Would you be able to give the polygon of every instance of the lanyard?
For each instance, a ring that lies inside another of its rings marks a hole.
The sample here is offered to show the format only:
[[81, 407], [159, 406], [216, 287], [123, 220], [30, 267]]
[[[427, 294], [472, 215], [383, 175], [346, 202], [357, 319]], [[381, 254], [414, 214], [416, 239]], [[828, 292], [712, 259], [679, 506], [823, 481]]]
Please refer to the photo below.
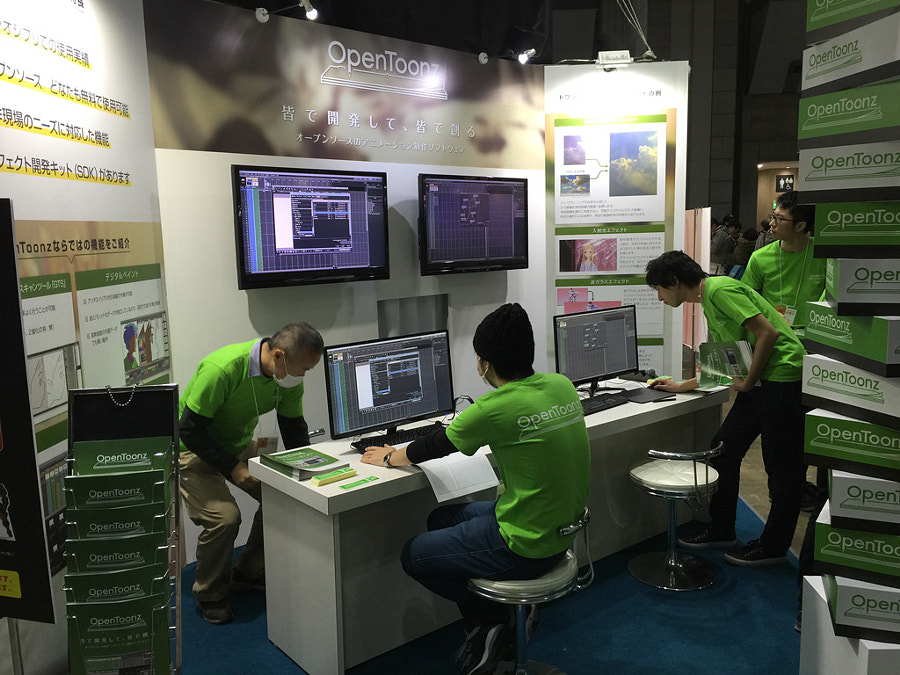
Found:
[[[804, 277], [806, 263], [809, 251], [812, 245], [810, 242], [804, 251], [804, 255], [798, 284], [793, 305], [789, 306], [793, 309], [796, 309], [799, 296]], [[779, 304], [785, 306], [783, 295], [783, 283], [784, 279], [783, 266], [783, 251], [779, 243], [779, 255], [778, 259], [779, 267], [779, 279], [780, 285], [779, 300]]]

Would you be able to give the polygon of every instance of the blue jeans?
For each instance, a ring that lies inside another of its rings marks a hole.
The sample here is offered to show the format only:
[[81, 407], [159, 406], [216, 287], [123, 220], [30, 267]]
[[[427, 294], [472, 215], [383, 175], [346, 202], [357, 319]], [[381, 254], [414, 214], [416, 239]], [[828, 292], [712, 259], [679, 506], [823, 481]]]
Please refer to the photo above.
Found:
[[733, 405], [713, 440], [712, 445], [724, 441], [724, 452], [711, 461], [719, 473], [718, 491], [711, 498], [710, 511], [714, 533], [723, 537], [733, 537], [739, 491], [740, 465], [750, 446], [757, 437], [761, 436], [762, 455], [768, 479], [771, 505], [764, 529], [759, 538], [764, 548], [774, 554], [784, 554], [790, 546], [798, 518], [805, 477], [803, 458], [805, 410], [801, 403], [801, 383], [762, 381], [761, 385], [748, 392], [738, 393]]
[[471, 578], [487, 578], [496, 580], [537, 578], [552, 569], [563, 557], [564, 551], [547, 558], [525, 558], [511, 551], [501, 535], [494, 509], [496, 503], [485, 501], [437, 507], [428, 517], [428, 531], [408, 541], [401, 554], [401, 563], [406, 573], [431, 591], [458, 604], [468, 630], [476, 625], [504, 623], [509, 619], [511, 611], [507, 606], [484, 599], [468, 590], [466, 581]]

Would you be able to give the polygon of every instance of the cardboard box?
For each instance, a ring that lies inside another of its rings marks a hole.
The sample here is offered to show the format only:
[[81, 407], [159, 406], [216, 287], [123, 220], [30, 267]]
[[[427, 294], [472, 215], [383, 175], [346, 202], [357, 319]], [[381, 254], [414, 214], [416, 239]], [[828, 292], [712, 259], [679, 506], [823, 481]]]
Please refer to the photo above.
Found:
[[825, 575], [823, 580], [835, 635], [861, 639], [877, 640], [883, 642], [900, 643], [900, 589], [866, 582], [841, 576]]
[[827, 302], [806, 302], [806, 308], [804, 344], [808, 351], [822, 354], [843, 362], [886, 377], [900, 377], [900, 316], [839, 316]]
[[803, 361], [802, 384], [803, 403], [815, 407], [819, 407], [865, 421], [895, 429], [900, 428], [900, 378], [887, 378], [818, 354], [806, 354]]
[[835, 527], [888, 534], [900, 535], [900, 482], [892, 481], [840, 471], [832, 471], [830, 485], [831, 522]]
[[885, 427], [817, 408], [807, 413], [805, 417], [805, 461], [809, 464], [892, 481], [900, 481], [900, 430]]
[[[851, 202], [821, 203], [816, 205], [815, 232], [813, 255], [818, 258], [882, 259], [900, 257], [900, 201], [886, 202]], [[896, 20], [900, 23], [900, 14]]]
[[862, 260], [842, 258], [828, 258], [826, 265], [826, 282], [825, 287], [826, 299], [837, 314], [851, 316], [900, 315], [900, 259], [868, 259]]
[[830, 502], [826, 502], [815, 524], [815, 540], [814, 571], [818, 574], [832, 574], [883, 585], [900, 588], [900, 535], [866, 532], [859, 530], [836, 527], [832, 521]]

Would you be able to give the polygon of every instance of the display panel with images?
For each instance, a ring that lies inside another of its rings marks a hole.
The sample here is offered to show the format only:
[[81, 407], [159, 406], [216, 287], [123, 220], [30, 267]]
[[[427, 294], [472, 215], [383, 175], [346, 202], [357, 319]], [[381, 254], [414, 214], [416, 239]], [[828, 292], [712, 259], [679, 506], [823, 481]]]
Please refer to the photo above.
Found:
[[575, 384], [591, 383], [592, 390], [596, 388], [597, 382], [624, 374], [636, 372], [638, 368], [638, 355], [636, 314], [634, 304], [571, 314], [554, 316], [554, 334], [557, 372], [566, 376]]
[[528, 218], [527, 179], [419, 174], [419, 246], [421, 275], [429, 275], [462, 272], [521, 269], [528, 267]]
[[382, 172], [347, 171], [232, 165], [238, 282], [240, 289], [389, 278], [387, 176]]
[[434, 332], [327, 347], [324, 355], [328, 409], [332, 438], [343, 438], [378, 430], [394, 430], [398, 425], [453, 412], [454, 404], [448, 332], [444, 330]]

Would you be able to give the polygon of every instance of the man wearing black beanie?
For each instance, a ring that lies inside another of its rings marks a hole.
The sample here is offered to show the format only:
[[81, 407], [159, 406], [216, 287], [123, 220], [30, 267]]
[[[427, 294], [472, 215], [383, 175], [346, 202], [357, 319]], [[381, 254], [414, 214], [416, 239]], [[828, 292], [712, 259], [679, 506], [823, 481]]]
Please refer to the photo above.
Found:
[[463, 616], [466, 632], [466, 654], [461, 673], [471, 675], [492, 674], [500, 662], [512, 656], [515, 642], [515, 625], [508, 607], [476, 596], [466, 587], [469, 578], [512, 579], [537, 578], [556, 566], [571, 543], [572, 536], [560, 537], [556, 528], [579, 519], [586, 504], [590, 471], [589, 443], [579, 396], [570, 380], [558, 374], [533, 372], [534, 342], [532, 327], [525, 310], [518, 303], [508, 303], [491, 312], [478, 326], [473, 337], [477, 372], [492, 389], [455, 417], [449, 426], [399, 449], [388, 446], [367, 448], [362, 461], [376, 465], [403, 466], [459, 451], [471, 456], [482, 446], [490, 446], [505, 490], [495, 501], [440, 506], [428, 517], [428, 531], [408, 541], [400, 557], [405, 572], [434, 592], [457, 603]]

